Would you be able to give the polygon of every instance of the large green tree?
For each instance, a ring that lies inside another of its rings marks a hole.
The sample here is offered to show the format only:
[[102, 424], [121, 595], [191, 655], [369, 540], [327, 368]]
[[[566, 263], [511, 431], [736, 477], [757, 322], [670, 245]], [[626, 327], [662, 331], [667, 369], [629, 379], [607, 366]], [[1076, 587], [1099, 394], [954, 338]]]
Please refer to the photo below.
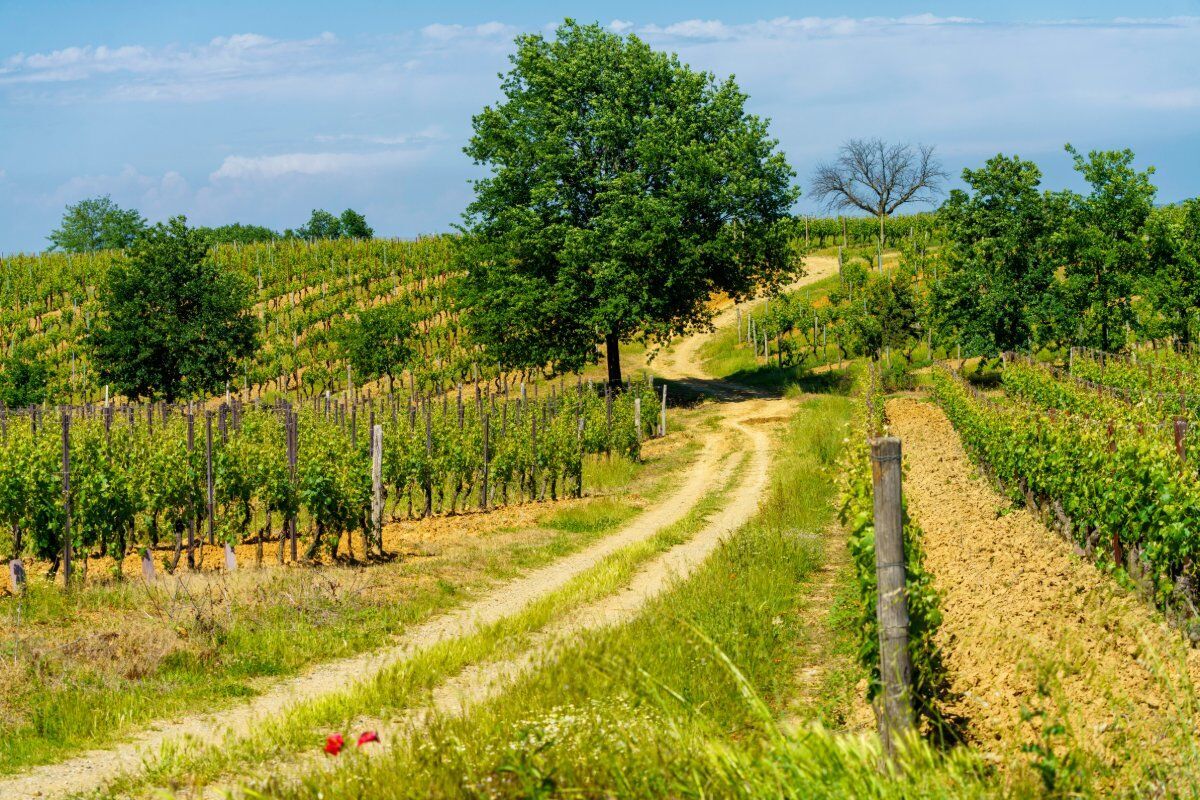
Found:
[[373, 229], [368, 225], [364, 215], [350, 208], [343, 211], [339, 218], [340, 236], [357, 239], [369, 239], [373, 237], [374, 233]]
[[201, 234], [187, 226], [182, 216], [150, 228], [134, 242], [125, 259], [112, 265], [100, 296], [101, 317], [90, 338], [101, 379], [127, 396], [173, 400], [214, 392], [234, 374], [238, 360], [251, 356], [256, 348], [256, 322], [250, 311], [250, 286], [242, 275], [223, 270], [207, 257], [208, 245]]
[[394, 390], [395, 379], [412, 361], [414, 354], [413, 341], [415, 325], [413, 312], [397, 303], [390, 303], [362, 310], [358, 313], [357, 318], [345, 322], [338, 331], [337, 338], [349, 363], [356, 373], [364, 378], [371, 379], [387, 376], [390, 390]]
[[109, 195], [82, 200], [67, 207], [59, 227], [48, 236], [52, 249], [68, 252], [90, 252], [106, 249], [128, 248], [145, 227], [146, 222], [135, 209], [122, 209], [113, 202]]
[[1145, 225], [1152, 210], [1156, 189], [1149, 179], [1155, 169], [1139, 171], [1133, 167], [1134, 154], [1131, 150], [1090, 152], [1086, 158], [1068, 144], [1066, 149], [1073, 157], [1076, 169], [1090, 185], [1089, 195], [1065, 193], [1070, 213], [1053, 238], [1057, 259], [1063, 270], [1067, 303], [1063, 309], [1079, 326], [1077, 340], [1107, 350], [1117, 342], [1124, 343], [1124, 326], [1133, 322], [1132, 300], [1136, 286], [1148, 271], [1149, 255], [1145, 239]]
[[301, 238], [313, 240], [340, 238], [342, 234], [339, 218], [331, 213], [322, 209], [313, 209], [309, 221], [295, 232]]
[[1153, 309], [1153, 316], [1161, 320], [1166, 331], [1173, 335], [1183, 349], [1192, 342], [1192, 328], [1195, 314], [1200, 308], [1200, 199], [1190, 199], [1178, 205], [1155, 209], [1148, 219], [1146, 229], [1151, 270], [1144, 283], [1142, 293], [1149, 308]]
[[931, 299], [938, 331], [953, 331], [968, 353], [992, 355], [1004, 351], [1028, 348], [1034, 341], [1036, 326], [1045, 316], [1050, 290], [1055, 281], [1054, 269], [1046, 253], [1046, 238], [1050, 229], [1050, 206], [1040, 188], [1041, 172], [1034, 163], [1001, 154], [989, 159], [981, 169], [965, 169], [962, 176], [969, 190], [954, 190], [938, 214], [949, 242], [943, 250], [936, 278], [931, 285]]
[[460, 253], [466, 272], [463, 292], [472, 334], [503, 366], [575, 369], [598, 358], [597, 344], [605, 344], [610, 382], [621, 381], [619, 343], [626, 340], [661, 341], [711, 321], [707, 300], [716, 291], [743, 298], [762, 286], [774, 287], [799, 268], [788, 247], [787, 214], [798, 193], [792, 184], [793, 173], [761, 119], [744, 111], [746, 97], [733, 82], [690, 69], [673, 55], [655, 51], [635, 36], [622, 37], [601, 27], [565, 21], [551, 40], [537, 33], [518, 37], [509, 72], [502, 77], [503, 101], [477, 114], [466, 153], [491, 173], [475, 183], [475, 198], [465, 212]]

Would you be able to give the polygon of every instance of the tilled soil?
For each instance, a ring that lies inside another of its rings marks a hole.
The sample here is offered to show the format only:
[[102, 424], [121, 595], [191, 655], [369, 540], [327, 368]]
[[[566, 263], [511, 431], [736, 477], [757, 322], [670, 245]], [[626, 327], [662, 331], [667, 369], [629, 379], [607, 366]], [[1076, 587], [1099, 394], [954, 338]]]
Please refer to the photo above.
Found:
[[[992, 760], [1010, 767], [1034, 758], [1021, 747], [1048, 741], [1059, 749], [1071, 741], [1095, 759], [1084, 768], [1098, 772], [1127, 790], [1139, 785], [1151, 790], [1162, 779], [1145, 777], [1152, 763], [1186, 769], [1196, 729], [1191, 684], [1200, 673], [1197, 651], [1186, 647], [1178, 631], [1164, 622], [1146, 600], [1120, 587], [1110, 576], [1073, 554], [1071, 545], [1026, 508], [1014, 508], [968, 460], [956, 431], [938, 407], [912, 398], [896, 398], [886, 405], [891, 432], [902, 439], [906, 472], [904, 490], [912, 516], [923, 528], [926, 563], [942, 596], [943, 621], [939, 637], [956, 697], [948, 710], [966, 718], [966, 738]], [[1055, 723], [1065, 723], [1067, 731], [1060, 735], [1050, 730]]]

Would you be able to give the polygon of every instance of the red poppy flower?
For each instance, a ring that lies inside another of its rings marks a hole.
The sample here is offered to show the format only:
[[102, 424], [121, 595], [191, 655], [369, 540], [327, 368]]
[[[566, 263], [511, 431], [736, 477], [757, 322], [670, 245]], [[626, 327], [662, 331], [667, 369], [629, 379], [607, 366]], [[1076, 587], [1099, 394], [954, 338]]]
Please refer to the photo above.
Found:
[[367, 743], [380, 741], [376, 731], [366, 731], [360, 735], [357, 741], [357, 746], [360, 747]]
[[335, 756], [339, 754], [344, 745], [344, 739], [341, 733], [336, 733], [327, 737], [324, 749], [325, 753]]

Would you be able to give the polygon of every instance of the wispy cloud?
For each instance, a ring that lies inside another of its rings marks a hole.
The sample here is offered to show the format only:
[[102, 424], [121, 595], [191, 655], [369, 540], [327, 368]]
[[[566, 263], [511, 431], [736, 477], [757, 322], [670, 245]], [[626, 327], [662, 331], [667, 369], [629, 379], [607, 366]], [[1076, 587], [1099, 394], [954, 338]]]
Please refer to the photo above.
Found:
[[269, 180], [291, 175], [305, 175], [309, 176], [354, 173], [368, 170], [391, 169], [416, 163], [421, 157], [420, 151], [415, 149], [392, 149], [370, 152], [297, 152], [274, 155], [254, 156], [227, 156], [218, 169], [210, 174], [211, 181], [252, 179]]
[[189, 76], [208, 75], [233, 76], [273, 69], [302, 55], [311, 55], [313, 51], [337, 44], [337, 37], [327, 32], [313, 38], [294, 40], [278, 40], [252, 33], [217, 37], [202, 45], [192, 46], [173, 45], [157, 48], [134, 45], [111, 47], [104, 45], [73, 46], [45, 53], [16, 54], [7, 58], [0, 67], [0, 84], [83, 81], [98, 76], [120, 74], [163, 77], [169, 75]]
[[391, 146], [420, 144], [445, 140], [446, 136], [441, 127], [436, 125], [431, 125], [422, 130], [412, 134], [398, 135], [365, 134], [357, 133], [319, 134], [313, 137], [315, 141], [322, 143], [332, 143], [341, 142]]

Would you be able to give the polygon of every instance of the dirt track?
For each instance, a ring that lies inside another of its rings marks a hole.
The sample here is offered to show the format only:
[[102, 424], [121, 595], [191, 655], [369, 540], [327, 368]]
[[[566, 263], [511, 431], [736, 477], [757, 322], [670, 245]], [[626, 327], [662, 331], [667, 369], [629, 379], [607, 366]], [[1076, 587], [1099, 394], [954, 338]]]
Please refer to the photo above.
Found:
[[[1200, 678], [1198, 651], [1185, 648], [1178, 632], [1161, 621], [1145, 601], [1120, 588], [1112, 578], [1073, 554], [1071, 546], [1026, 509], [1015, 509], [972, 467], [952, 426], [936, 405], [901, 397], [886, 404], [891, 431], [903, 440], [906, 473], [904, 489], [912, 515], [923, 529], [927, 564], [942, 595], [943, 620], [940, 639], [958, 699], [951, 710], [966, 717], [968, 740], [999, 763], [1011, 763], [1023, 744], [1035, 743], [1044, 724], [1067, 722], [1069, 738], [1086, 750], [1121, 786], [1133, 787], [1144, 763], [1126, 760], [1131, 753], [1169, 764], [1196, 731], [1184, 708], [1189, 696], [1174, 696], [1181, 685]], [[1023, 723], [1021, 709], [1044, 709], [1046, 718]]]
[[[755, 513], [770, 468], [770, 436], [750, 420], [781, 416], [788, 401], [758, 397], [734, 385], [705, 378], [698, 354], [703, 336], [693, 336], [680, 343], [659, 368], [666, 377], [694, 384], [696, 388], [722, 401], [720, 428], [706, 435], [702, 452], [673, 494], [613, 534], [583, 550], [529, 574], [468, 605], [411, 629], [396, 645], [361, 656], [322, 665], [297, 678], [283, 682], [247, 703], [217, 713], [194, 715], [160, 724], [156, 729], [110, 749], [92, 751], [60, 763], [43, 766], [0, 781], [0, 798], [50, 798], [92, 789], [122, 773], [137, 770], [148, 755], [189, 738], [212, 742], [283, 712], [292, 705], [344, 690], [355, 682], [368, 680], [382, 669], [436, 643], [465, 635], [479, 626], [510, 616], [625, 546], [646, 539], [680, 519], [707, 494], [723, 485], [726, 477], [721, 465], [735, 449], [746, 454], [749, 467], [739, 471], [727, 503], [693, 538], [647, 563], [627, 588], [573, 616], [573, 623], [557, 631], [564, 636], [580, 628], [616, 623], [634, 614], [645, 602], [666, 587], [673, 576], [686, 576], [717, 546], [722, 538]], [[461, 688], [466, 696], [488, 692], [492, 676], [484, 666]], [[829, 274], [828, 259], [817, 259], [802, 284]], [[733, 314], [732, 307], [719, 315], [717, 324], [725, 324]]]

